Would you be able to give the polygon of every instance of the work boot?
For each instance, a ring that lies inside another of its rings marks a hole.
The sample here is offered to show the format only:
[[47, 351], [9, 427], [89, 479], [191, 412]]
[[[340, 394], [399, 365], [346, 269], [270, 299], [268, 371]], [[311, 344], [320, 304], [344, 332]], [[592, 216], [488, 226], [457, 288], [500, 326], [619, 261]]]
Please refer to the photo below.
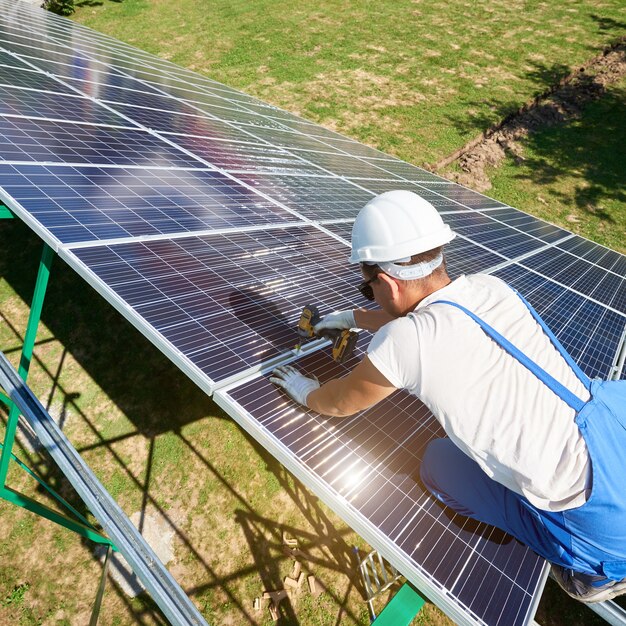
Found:
[[626, 579], [619, 581], [611, 580], [603, 576], [591, 575], [580, 573], [573, 570], [564, 568], [555, 564], [551, 564], [551, 572], [553, 577], [559, 586], [571, 597], [584, 603], [590, 603], [606, 601], [623, 594], [626, 593]]

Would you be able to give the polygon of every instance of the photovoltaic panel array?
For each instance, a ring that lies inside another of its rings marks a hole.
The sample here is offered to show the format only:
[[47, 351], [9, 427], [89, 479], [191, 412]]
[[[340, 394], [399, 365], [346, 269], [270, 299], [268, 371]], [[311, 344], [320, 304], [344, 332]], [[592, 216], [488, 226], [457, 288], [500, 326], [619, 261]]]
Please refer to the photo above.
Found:
[[[543, 561], [530, 553], [519, 543], [498, 530], [454, 514], [428, 495], [419, 481], [419, 467], [426, 445], [434, 438], [446, 436], [443, 429], [424, 405], [406, 392], [399, 391], [371, 409], [351, 418], [330, 418], [297, 408], [262, 375], [238, 387], [216, 391], [215, 398], [220, 405], [232, 411], [237, 422], [265, 446], [289, 469], [323, 499], [335, 502], [338, 511], [362, 536], [375, 544], [402, 571], [417, 571], [428, 597], [445, 610], [456, 623], [481, 623], [502, 625], [526, 623], [531, 619], [542, 584]], [[299, 361], [297, 366], [309, 375], [317, 376], [321, 382], [346, 374], [356, 361], [341, 366], [333, 362], [326, 353], [318, 352]]]
[[[266, 380], [273, 365], [296, 359], [298, 366], [324, 380], [349, 371], [331, 361], [321, 341], [297, 353], [295, 326], [303, 305], [314, 302], [322, 312], [370, 305], [356, 291], [361, 272], [347, 263], [351, 226], [360, 208], [378, 192], [408, 188], [430, 201], [458, 234], [446, 253], [450, 274], [489, 272], [504, 279], [528, 297], [589, 376], [617, 376], [626, 326], [625, 257], [419, 168], [142, 51], [28, 5], [0, 0], [0, 199], [187, 374], [247, 430], [457, 622], [465, 624], [529, 624], [547, 571], [542, 561], [518, 543], [488, 527], [474, 525], [444, 509], [425, 493], [417, 479], [422, 451], [429, 440], [443, 434], [434, 417], [415, 399], [402, 392], [355, 418], [339, 421], [302, 411]], [[362, 355], [370, 335], [362, 333], [358, 355]]]

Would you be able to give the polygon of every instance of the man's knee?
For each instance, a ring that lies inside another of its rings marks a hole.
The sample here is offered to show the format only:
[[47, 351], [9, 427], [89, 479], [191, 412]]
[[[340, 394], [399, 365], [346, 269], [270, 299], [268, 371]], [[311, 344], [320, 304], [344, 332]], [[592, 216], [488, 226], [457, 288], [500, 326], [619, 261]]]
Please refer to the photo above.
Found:
[[449, 458], [450, 450], [450, 446], [454, 446], [450, 439], [446, 438], [440, 438], [430, 441], [425, 450], [420, 468], [420, 477], [425, 486], [432, 492], [438, 491], [441, 486], [443, 476], [449, 472], [450, 466]]

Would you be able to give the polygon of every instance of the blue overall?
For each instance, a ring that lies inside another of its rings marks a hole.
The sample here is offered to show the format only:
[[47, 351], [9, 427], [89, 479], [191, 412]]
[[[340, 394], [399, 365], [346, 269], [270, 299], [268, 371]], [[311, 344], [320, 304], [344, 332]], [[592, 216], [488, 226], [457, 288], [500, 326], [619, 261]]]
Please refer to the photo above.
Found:
[[479, 324], [486, 334], [533, 373], [576, 412], [575, 421], [586, 443], [592, 469], [592, 486], [590, 498], [582, 506], [559, 512], [544, 511], [533, 506], [527, 499], [489, 478], [475, 462], [447, 439], [435, 439], [427, 447], [421, 467], [421, 478], [429, 490], [442, 502], [461, 514], [493, 525], [511, 534], [550, 562], [582, 573], [604, 576], [612, 580], [626, 579], [626, 381], [591, 381], [580, 369], [527, 301], [520, 295], [528, 309], [591, 395], [591, 399], [585, 403], [562, 385], [476, 315], [459, 304], [443, 300], [435, 302], [455, 306]]

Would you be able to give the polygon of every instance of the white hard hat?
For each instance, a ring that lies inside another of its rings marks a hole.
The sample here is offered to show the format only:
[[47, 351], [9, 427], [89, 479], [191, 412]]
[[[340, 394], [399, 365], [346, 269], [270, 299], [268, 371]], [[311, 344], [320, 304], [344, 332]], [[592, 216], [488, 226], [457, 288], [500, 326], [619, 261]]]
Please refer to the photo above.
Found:
[[445, 224], [434, 206], [414, 192], [403, 190], [384, 192], [371, 200], [361, 209], [353, 225], [351, 244], [352, 243], [351, 263], [366, 263], [373, 264], [381, 262], [408, 261], [411, 256], [439, 247], [451, 241], [455, 236], [449, 226]]

